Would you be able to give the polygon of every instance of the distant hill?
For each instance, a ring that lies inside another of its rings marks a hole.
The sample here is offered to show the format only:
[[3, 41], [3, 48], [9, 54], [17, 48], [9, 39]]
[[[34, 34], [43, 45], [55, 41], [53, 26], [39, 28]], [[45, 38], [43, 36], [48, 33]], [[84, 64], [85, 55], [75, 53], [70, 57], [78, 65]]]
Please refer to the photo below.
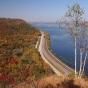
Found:
[[30, 24], [41, 24], [52, 25], [56, 25], [56, 22], [27, 22]]

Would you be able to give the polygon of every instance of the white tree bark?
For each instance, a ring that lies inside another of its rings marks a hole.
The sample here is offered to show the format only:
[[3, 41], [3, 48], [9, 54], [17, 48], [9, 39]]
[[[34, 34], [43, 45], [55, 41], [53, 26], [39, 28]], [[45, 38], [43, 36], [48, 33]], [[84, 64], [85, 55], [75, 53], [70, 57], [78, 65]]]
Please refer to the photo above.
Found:
[[80, 67], [79, 76], [77, 77], [81, 78], [82, 68], [82, 58], [83, 52], [81, 47], [80, 50]]
[[88, 52], [87, 50], [86, 52], [85, 59], [84, 59], [82, 72], [81, 72], [80, 76], [82, 76], [84, 72], [85, 64], [86, 60], [88, 57], [87, 58]]
[[77, 55], [76, 44], [76, 40], [77, 42], [76, 37], [75, 35], [75, 77], [77, 77], [77, 74], [76, 67], [77, 69], [76, 64]]

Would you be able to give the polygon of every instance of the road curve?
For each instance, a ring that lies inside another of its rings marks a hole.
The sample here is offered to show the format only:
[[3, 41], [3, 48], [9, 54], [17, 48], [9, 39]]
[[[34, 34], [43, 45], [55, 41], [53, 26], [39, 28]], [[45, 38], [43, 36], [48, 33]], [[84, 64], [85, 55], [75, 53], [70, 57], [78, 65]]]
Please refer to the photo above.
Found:
[[[57, 75], [63, 75], [67, 76], [71, 73], [75, 71], [73, 69], [69, 67], [58, 59], [49, 51], [47, 45], [46, 33], [47, 32], [41, 31], [41, 39], [39, 49], [39, 51], [42, 57], [52, 68]], [[57, 70], [54, 66], [51, 65], [48, 61], [49, 61], [58, 68], [65, 72], [65, 74], [63, 74]]]

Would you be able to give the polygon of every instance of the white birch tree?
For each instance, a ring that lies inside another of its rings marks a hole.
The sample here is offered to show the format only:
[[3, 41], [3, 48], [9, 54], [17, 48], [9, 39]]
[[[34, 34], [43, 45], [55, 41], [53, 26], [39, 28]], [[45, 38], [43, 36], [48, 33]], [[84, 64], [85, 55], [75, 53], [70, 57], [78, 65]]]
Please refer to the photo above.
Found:
[[[68, 6], [68, 10], [65, 15], [61, 20], [57, 21], [57, 23], [58, 23], [60, 28], [65, 30], [68, 34], [70, 34], [73, 40], [74, 40], [74, 44], [75, 58], [75, 77], [77, 77], [77, 51], [81, 52], [80, 53], [79, 59], [80, 57], [79, 61], [80, 59], [80, 66], [79, 77], [80, 75], [80, 78], [83, 73], [85, 65], [85, 63], [87, 56], [88, 52], [86, 51], [88, 42], [87, 41], [86, 39], [88, 34], [87, 32], [87, 28], [85, 26], [85, 20], [83, 23], [82, 17], [84, 13], [84, 9], [79, 6], [81, 5], [77, 4], [74, 4], [74, 5], [70, 7], [71, 6]], [[86, 53], [85, 57], [84, 62], [82, 62], [83, 60], [83, 53]], [[80, 50], [77, 50], [78, 49]]]
[[[80, 68], [78, 77], [81, 77], [83, 74], [86, 61], [86, 60], [88, 57], [88, 27], [87, 29], [85, 22], [86, 24], [85, 20], [84, 22], [81, 22], [81, 24], [79, 28], [79, 35], [77, 37], [78, 42], [77, 40], [77, 42], [80, 55], [79, 59], [80, 57]], [[83, 56], [83, 54], [84, 54], [84, 55]]]

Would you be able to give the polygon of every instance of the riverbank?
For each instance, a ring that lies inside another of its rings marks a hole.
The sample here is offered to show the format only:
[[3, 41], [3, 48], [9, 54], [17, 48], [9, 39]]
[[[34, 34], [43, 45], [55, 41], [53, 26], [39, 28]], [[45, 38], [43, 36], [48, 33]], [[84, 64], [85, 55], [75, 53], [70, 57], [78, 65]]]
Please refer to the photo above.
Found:
[[43, 30], [42, 33], [42, 34], [40, 46], [39, 50], [40, 54], [42, 54], [44, 59], [44, 57], [47, 58], [45, 61], [47, 60], [49, 62], [50, 60], [50, 64], [51, 63], [55, 66], [51, 66], [55, 68], [56, 67], [60, 69], [64, 72], [65, 72], [64, 76], [70, 75], [69, 74], [74, 72], [74, 70], [69, 67], [59, 60], [53, 55], [52, 54], [48, 49], [47, 45], [46, 34]]

